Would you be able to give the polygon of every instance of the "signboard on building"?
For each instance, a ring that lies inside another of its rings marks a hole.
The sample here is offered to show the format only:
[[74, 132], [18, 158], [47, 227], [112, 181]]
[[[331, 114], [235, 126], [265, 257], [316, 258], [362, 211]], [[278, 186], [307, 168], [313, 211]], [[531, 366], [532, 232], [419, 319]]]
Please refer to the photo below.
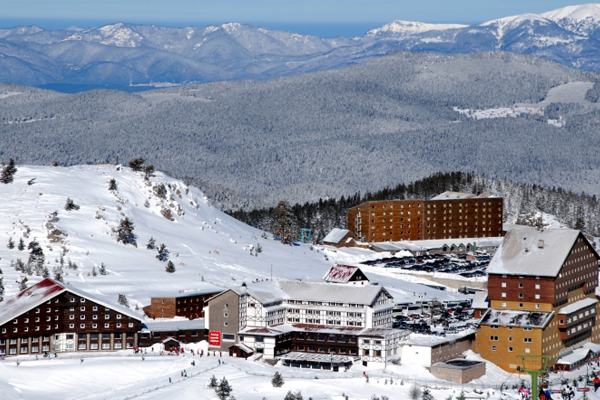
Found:
[[220, 347], [221, 343], [221, 336], [220, 332], [212, 331], [210, 331], [209, 334], [209, 346], [216, 347]]

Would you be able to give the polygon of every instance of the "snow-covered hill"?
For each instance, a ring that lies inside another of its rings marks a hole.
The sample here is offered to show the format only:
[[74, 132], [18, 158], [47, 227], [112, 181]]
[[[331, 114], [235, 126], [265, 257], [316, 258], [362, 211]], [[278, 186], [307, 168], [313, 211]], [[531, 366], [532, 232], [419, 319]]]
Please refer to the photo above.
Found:
[[[0, 266], [3, 272], [6, 296], [16, 293], [20, 279], [27, 277], [30, 284], [42, 278], [18, 272], [10, 265], [20, 259], [27, 264], [29, 256], [28, 250], [17, 250], [20, 239], [27, 245], [34, 240], [39, 241], [44, 253], [46, 266], [51, 274], [64, 258], [64, 281], [82, 289], [106, 296], [109, 301], [116, 301], [119, 294], [125, 294], [132, 305], [147, 305], [151, 296], [172, 294], [178, 291], [202, 288], [210, 283], [223, 287], [238, 286], [244, 281], [251, 285], [254, 280], [272, 278], [319, 280], [335, 260], [336, 253], [319, 251], [306, 244], [295, 246], [282, 245], [263, 232], [243, 224], [211, 206], [201, 192], [161, 173], [144, 180], [143, 172], [134, 172], [129, 168], [111, 165], [94, 166], [59, 167], [19, 166], [13, 183], [0, 185]], [[430, 297], [455, 298], [460, 295], [434, 291], [419, 285], [384, 277], [371, 276], [378, 282], [397, 289], [392, 291], [399, 301], [412, 298], [414, 292], [428, 291]], [[114, 231], [124, 218], [129, 218], [135, 225], [137, 247], [118, 242]], [[176, 268], [175, 274], [165, 272], [166, 263], [155, 258], [159, 252], [145, 248], [152, 236], [158, 245], [165, 243]], [[64, 206], [69, 197], [80, 209], [67, 211]], [[107, 275], [92, 275], [93, 270], [99, 271], [102, 263], [106, 265]], [[114, 178], [118, 190], [109, 190], [109, 183]], [[11, 237], [16, 246], [10, 250], [7, 245]], [[69, 261], [77, 265], [77, 271], [68, 267]], [[365, 259], [364, 253], [355, 259]]]

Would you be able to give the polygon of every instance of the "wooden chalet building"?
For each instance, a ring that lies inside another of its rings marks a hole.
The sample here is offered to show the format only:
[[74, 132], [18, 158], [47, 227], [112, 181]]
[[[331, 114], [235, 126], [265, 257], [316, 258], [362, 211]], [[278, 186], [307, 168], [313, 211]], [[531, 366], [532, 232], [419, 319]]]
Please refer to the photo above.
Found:
[[513, 372], [521, 365], [518, 355], [549, 355], [554, 364], [564, 355], [588, 342], [600, 343], [600, 325], [596, 324], [596, 315], [600, 309], [596, 294], [598, 283], [598, 254], [582, 233], [576, 230], [562, 229], [540, 229], [528, 227], [516, 227], [509, 231], [488, 267], [488, 298], [490, 306], [481, 319], [477, 335], [475, 350], [485, 358], [491, 360], [505, 370]]
[[199, 342], [207, 339], [207, 332], [205, 328], [204, 318], [189, 320], [180, 319], [172, 320], [165, 320], [147, 321], [143, 323], [140, 333], [139, 343], [140, 347], [146, 347], [156, 343], [163, 343], [170, 338], [174, 339], [183, 344]]
[[206, 285], [205, 289], [198, 290], [180, 291], [170, 296], [156, 297], [152, 297], [150, 306], [145, 307], [144, 311], [146, 315], [152, 318], [166, 318], [183, 317], [191, 320], [204, 317], [204, 307], [206, 300], [223, 291], [223, 289], [213, 285]]
[[503, 199], [487, 193], [477, 195], [465, 193], [445, 192], [429, 200], [406, 200], [372, 201], [350, 208], [347, 214], [347, 229], [363, 242], [406, 241], [457, 238], [499, 237], [503, 234], [502, 228], [503, 216]]
[[15, 296], [2, 303], [0, 310], [0, 356], [6, 356], [74, 351], [110, 351], [138, 347], [138, 333], [142, 327], [142, 316], [123, 306], [111, 303], [100, 297], [51, 279], [47, 278], [22, 291]]

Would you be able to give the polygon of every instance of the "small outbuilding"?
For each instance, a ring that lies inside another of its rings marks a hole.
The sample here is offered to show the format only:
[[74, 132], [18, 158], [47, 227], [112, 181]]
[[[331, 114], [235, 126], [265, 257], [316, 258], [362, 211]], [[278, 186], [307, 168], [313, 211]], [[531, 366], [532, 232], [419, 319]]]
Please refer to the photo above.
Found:
[[348, 245], [353, 239], [355, 242], [356, 238], [355, 236], [349, 229], [342, 229], [334, 228], [323, 240], [323, 244], [335, 247], [348, 247]]
[[443, 362], [439, 362], [433, 365], [430, 369], [430, 371], [436, 378], [441, 379], [459, 384], [467, 383], [484, 375], [486, 371], [486, 367], [485, 362], [481, 361], [460, 359], [454, 359]]

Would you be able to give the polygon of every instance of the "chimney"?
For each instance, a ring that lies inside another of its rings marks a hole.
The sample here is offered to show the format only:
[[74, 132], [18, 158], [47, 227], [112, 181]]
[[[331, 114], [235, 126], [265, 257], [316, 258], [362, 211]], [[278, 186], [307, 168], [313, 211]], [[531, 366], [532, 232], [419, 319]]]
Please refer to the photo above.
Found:
[[544, 247], [544, 240], [539, 240], [538, 244], [538, 248], [543, 249]]

